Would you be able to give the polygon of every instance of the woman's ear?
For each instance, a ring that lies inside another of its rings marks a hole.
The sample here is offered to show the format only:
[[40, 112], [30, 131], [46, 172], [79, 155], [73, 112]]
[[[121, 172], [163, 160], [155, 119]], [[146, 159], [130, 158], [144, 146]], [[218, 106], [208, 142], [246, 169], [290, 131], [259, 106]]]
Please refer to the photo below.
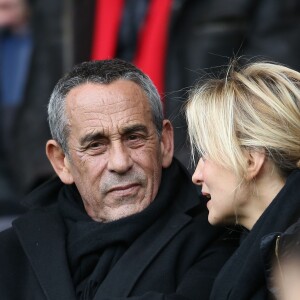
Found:
[[64, 184], [71, 184], [74, 182], [73, 177], [70, 171], [70, 164], [69, 160], [66, 156], [59, 144], [54, 140], [49, 140], [46, 145], [46, 154], [54, 169], [56, 173]]
[[246, 150], [244, 153], [246, 157], [247, 161], [247, 169], [245, 177], [246, 177], [246, 180], [251, 180], [259, 175], [259, 174], [262, 170], [262, 168], [266, 160], [266, 155], [264, 151], [258, 151], [250, 150]]
[[174, 140], [173, 127], [169, 120], [163, 120], [163, 125], [160, 145], [161, 143], [162, 163], [162, 167], [165, 168], [169, 167], [172, 161], [174, 152]]

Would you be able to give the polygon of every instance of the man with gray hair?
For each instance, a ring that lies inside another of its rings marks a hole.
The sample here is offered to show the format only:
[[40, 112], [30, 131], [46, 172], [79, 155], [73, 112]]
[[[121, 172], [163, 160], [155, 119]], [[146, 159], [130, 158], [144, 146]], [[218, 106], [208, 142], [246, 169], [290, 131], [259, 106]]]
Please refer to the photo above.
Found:
[[0, 233], [0, 299], [120, 299], [208, 299], [214, 279], [222, 266], [234, 249], [234, 242], [223, 229], [212, 228], [208, 223], [206, 210], [195, 189], [187, 172], [173, 156], [173, 129], [171, 123], [164, 119], [159, 94], [148, 77], [130, 63], [117, 59], [82, 63], [75, 67], [58, 82], [52, 94], [48, 107], [49, 124], [53, 139], [47, 142], [46, 153], [55, 171], [58, 176], [37, 188], [25, 200], [33, 209], [15, 221], [12, 228]]

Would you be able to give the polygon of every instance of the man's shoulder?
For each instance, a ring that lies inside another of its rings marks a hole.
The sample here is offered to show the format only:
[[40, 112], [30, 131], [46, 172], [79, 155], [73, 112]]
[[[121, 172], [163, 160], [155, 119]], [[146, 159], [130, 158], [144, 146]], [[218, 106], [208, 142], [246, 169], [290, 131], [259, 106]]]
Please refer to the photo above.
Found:
[[53, 207], [37, 208], [32, 209], [21, 215], [12, 222], [12, 226], [0, 232], [0, 254], [7, 249], [13, 249], [13, 246], [20, 246], [20, 238], [27, 230], [29, 234], [31, 230], [41, 230], [41, 225], [47, 225], [46, 227], [50, 226], [51, 228], [55, 227], [53, 223], [61, 219], [56, 206], [51, 206]]
[[48, 180], [36, 188], [31, 192], [22, 200], [22, 204], [27, 207], [31, 208], [31, 209], [44, 207], [49, 206], [56, 203], [58, 198], [58, 195], [61, 189], [64, 185], [57, 176], [54, 176], [54, 177]]
[[[28, 291], [32, 288], [36, 290], [32, 294], [38, 293], [41, 295], [39, 286], [36, 282], [36, 276], [28, 258], [28, 253], [24, 249], [15, 228], [12, 227], [0, 232], [0, 289], [1, 299], [22, 299]], [[42, 299], [40, 296], [38, 299]]]
[[5, 277], [8, 270], [13, 278], [19, 278], [20, 269], [26, 272], [32, 272], [29, 257], [34, 256], [33, 251], [38, 247], [43, 253], [47, 253], [47, 248], [52, 245], [61, 244], [64, 238], [64, 226], [56, 207], [45, 208], [39, 208], [31, 210], [13, 221], [12, 227], [0, 232], [0, 263], [2, 271], [0, 271], [0, 280], [8, 280]]
[[18, 244], [18, 240], [15, 232], [13, 228], [11, 227], [9, 228], [4, 230], [0, 232], [0, 252], [2, 252], [4, 248], [10, 248], [12, 244], [13, 245], [17, 245]]
[[[23, 260], [25, 256], [21, 246], [20, 242], [14, 229], [12, 227], [0, 232], [0, 261], [1, 269], [6, 271], [8, 267], [11, 270], [18, 266], [16, 265], [20, 265], [20, 260]], [[0, 279], [4, 275], [2, 271], [0, 273]]]

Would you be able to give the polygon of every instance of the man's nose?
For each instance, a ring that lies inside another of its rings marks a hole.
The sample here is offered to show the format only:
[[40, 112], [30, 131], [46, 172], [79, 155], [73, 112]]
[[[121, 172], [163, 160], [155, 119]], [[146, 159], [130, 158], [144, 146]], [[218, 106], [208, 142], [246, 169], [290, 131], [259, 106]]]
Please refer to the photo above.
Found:
[[202, 185], [203, 183], [203, 179], [202, 166], [201, 159], [200, 159], [197, 165], [193, 175], [192, 178], [193, 183], [197, 185]]
[[123, 145], [121, 141], [116, 141], [111, 144], [111, 145], [109, 153], [108, 163], [107, 167], [109, 171], [113, 172], [120, 173], [120, 174], [125, 173], [129, 170], [130, 170], [133, 165], [133, 161], [131, 157], [130, 149], [129, 149], [124, 145]]

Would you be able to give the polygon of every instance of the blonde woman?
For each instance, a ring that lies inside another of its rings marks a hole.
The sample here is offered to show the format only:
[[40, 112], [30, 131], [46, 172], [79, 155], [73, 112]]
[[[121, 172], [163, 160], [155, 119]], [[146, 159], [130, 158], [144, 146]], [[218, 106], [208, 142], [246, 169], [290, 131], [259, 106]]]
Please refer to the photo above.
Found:
[[193, 176], [193, 183], [202, 186], [202, 193], [208, 197], [209, 222], [213, 225], [240, 224], [245, 230], [238, 249], [225, 265], [216, 280], [211, 296], [212, 300], [227, 299], [237, 300], [244, 299], [268, 299], [260, 248], [261, 238], [270, 232], [283, 231], [300, 217], [300, 172], [299, 168], [300, 150], [300, 73], [283, 66], [271, 63], [253, 63], [239, 69], [232, 65], [224, 79], [211, 79], [195, 88], [191, 93], [186, 112], [190, 138], [194, 154], [199, 154], [200, 158]]

